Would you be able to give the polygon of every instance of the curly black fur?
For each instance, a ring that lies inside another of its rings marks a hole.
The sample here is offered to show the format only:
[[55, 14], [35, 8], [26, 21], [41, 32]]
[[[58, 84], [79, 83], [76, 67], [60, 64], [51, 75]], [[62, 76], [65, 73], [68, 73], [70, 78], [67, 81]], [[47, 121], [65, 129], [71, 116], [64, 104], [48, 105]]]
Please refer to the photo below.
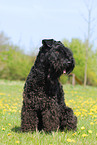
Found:
[[74, 117], [73, 111], [71, 108], [67, 107], [64, 101], [64, 93], [61, 85], [58, 79], [64, 71], [68, 74], [72, 71], [75, 65], [75, 64], [72, 52], [67, 48], [59, 41], [56, 41], [52, 39], [46, 40], [46, 39], [42, 41], [42, 47], [40, 47], [40, 50], [34, 65], [31, 69], [30, 73], [29, 74], [25, 83], [23, 95], [23, 104], [21, 114], [21, 130], [24, 131], [35, 131], [36, 129], [41, 130], [48, 131], [46, 132], [55, 131], [58, 129], [63, 130], [71, 130], [71, 129], [75, 130], [77, 126], [77, 119], [75, 115]]

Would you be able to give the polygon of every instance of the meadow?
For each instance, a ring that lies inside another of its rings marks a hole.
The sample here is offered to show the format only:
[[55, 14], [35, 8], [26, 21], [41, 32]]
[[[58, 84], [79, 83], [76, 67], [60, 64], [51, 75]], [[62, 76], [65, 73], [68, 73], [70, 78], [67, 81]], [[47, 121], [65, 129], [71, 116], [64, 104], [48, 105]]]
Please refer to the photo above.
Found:
[[24, 82], [20, 81], [14, 81], [0, 80], [0, 145], [28, 145], [88, 145], [97, 145], [97, 88], [88, 86], [85, 88], [82, 86], [78, 86], [78, 85], [74, 87], [73, 86], [68, 84], [63, 86], [65, 94], [65, 99], [67, 106], [72, 107], [76, 116], [78, 117], [78, 125], [76, 133], [72, 131], [68, 132], [59, 132], [61, 131], [54, 132], [47, 134], [44, 132], [36, 132], [30, 133], [32, 132], [26, 133], [21, 133], [20, 128], [21, 119], [20, 118], [22, 102], [22, 95]]

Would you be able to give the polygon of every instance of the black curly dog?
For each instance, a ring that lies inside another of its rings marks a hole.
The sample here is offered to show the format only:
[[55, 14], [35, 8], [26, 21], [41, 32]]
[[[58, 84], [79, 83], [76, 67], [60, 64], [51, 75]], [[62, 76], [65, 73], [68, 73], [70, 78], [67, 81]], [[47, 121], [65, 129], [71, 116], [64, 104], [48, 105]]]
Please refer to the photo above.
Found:
[[31, 70], [28, 76], [24, 87], [23, 98], [23, 104], [21, 114], [21, 131], [28, 131], [43, 130], [47, 132], [55, 131], [59, 129], [60, 130], [72, 130], [70, 129], [76, 130], [77, 124], [77, 117], [73, 115], [73, 111], [71, 108], [67, 107], [65, 103], [64, 102], [64, 93], [61, 85], [58, 79], [63, 73], [69, 74], [73, 69], [75, 65], [75, 64], [72, 52], [67, 48], [59, 41], [56, 41], [52, 39], [46, 39], [42, 41], [42, 47], [40, 47], [40, 50], [34, 65], [31, 69]]

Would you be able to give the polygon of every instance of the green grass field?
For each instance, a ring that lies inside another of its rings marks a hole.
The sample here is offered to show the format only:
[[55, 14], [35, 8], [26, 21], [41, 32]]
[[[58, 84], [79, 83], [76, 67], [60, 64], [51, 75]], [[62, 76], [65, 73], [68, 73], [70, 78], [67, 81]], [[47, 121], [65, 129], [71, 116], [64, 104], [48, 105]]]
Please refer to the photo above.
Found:
[[69, 132], [52, 132], [51, 134], [47, 134], [43, 132], [38, 132], [30, 133], [32, 132], [26, 133], [21, 133], [20, 130], [20, 124], [21, 120], [20, 117], [22, 102], [22, 95], [24, 82], [16, 81], [10, 81], [0, 80], [0, 145], [13, 145], [17, 144], [24, 145], [97, 145], [97, 88], [93, 87], [88, 87], [88, 86], [85, 88], [81, 86], [76, 86], [74, 87], [70, 85], [64, 85], [65, 97], [66, 104], [70, 107], [72, 107], [76, 116], [78, 117], [78, 127], [76, 132], [71, 131]]

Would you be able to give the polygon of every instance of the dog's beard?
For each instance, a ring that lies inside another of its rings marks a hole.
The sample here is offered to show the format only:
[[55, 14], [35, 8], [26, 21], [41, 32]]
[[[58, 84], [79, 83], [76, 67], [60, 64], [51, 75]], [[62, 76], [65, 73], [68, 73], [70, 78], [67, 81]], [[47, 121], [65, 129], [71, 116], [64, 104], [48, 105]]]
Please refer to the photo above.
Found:
[[[51, 77], [52, 79], [56, 79], [60, 77], [62, 74], [67, 75], [71, 73], [74, 67], [74, 63], [71, 62], [73, 61], [69, 61], [68, 63], [57, 65], [57, 67], [52, 66], [54, 65], [50, 66], [50, 67], [48, 71], [48, 75], [49, 73], [48, 77]], [[56, 65], [55, 64], [55, 66], [56, 66]]]
[[48, 76], [50, 77], [51, 75], [51, 78], [55, 79], [60, 77], [62, 74], [67, 75], [71, 73], [73, 69], [74, 68], [69, 68], [67, 69], [63, 69], [63, 72], [61, 69], [54, 71], [50, 72]]
[[70, 60], [72, 61], [67, 61], [65, 64], [65, 69], [63, 70], [63, 74], [69, 75], [67, 74], [69, 74], [73, 71], [75, 64], [74, 59]]

